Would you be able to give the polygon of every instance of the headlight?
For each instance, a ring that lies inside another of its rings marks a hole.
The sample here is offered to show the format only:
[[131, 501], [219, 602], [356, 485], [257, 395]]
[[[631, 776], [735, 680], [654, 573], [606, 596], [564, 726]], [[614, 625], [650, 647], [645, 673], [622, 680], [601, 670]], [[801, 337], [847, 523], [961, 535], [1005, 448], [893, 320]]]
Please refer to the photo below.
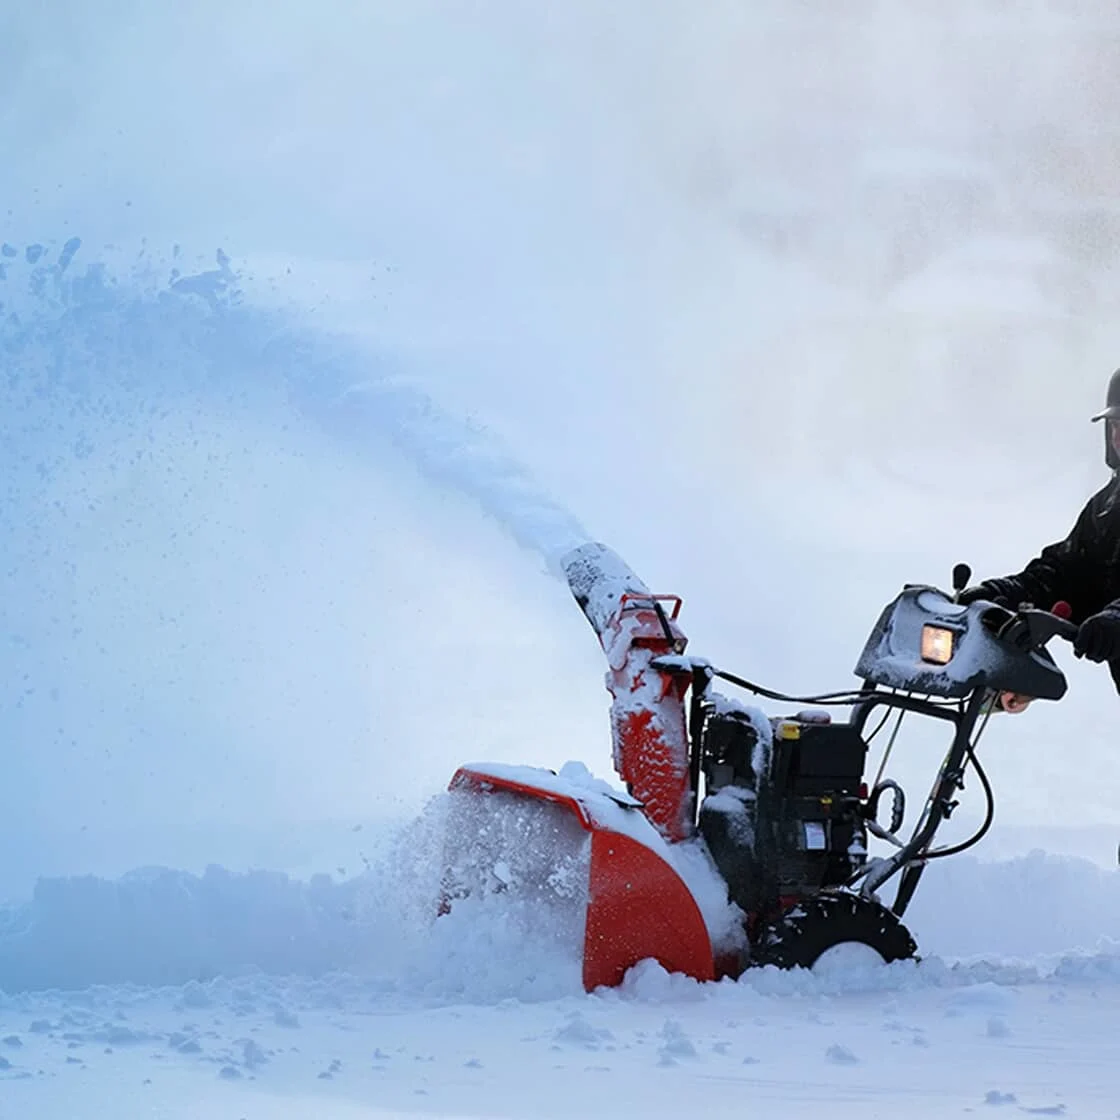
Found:
[[921, 660], [935, 664], [944, 665], [949, 662], [953, 654], [953, 642], [954, 632], [946, 628], [925, 624], [922, 629], [921, 638]]

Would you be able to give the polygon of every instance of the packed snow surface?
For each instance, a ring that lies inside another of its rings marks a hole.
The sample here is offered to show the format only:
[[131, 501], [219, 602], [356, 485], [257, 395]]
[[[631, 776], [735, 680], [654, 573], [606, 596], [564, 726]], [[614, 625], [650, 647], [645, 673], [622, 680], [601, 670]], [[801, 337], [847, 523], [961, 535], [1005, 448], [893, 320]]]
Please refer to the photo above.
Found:
[[[526, 939], [534, 920], [510, 901], [484, 911], [431, 919], [429, 868], [443, 808], [435, 803], [361, 877], [301, 883], [279, 875], [145, 871], [115, 883], [84, 879], [41, 884], [31, 903], [6, 912], [0, 953], [0, 1116], [219, 1117], [530, 1117], [679, 1115], [703, 1098], [705, 1115], [814, 1115], [822, 1107], [836, 1117], [995, 1115], [1115, 1117], [1120, 1083], [1114, 1061], [1120, 979], [1120, 944], [1098, 937], [1101, 928], [1120, 929], [1120, 888], [1114, 876], [1084, 864], [1038, 856], [997, 865], [962, 859], [952, 882], [930, 871], [912, 924], [927, 953], [921, 961], [887, 966], [840, 962], [813, 972], [750, 971], [739, 980], [702, 985], [646, 961], [633, 969], [620, 989], [584, 994], [570, 946]], [[994, 944], [1019, 944], [1022, 957], [967, 951]], [[975, 906], [984, 895], [1002, 904]]]
[[318, 982], [264, 978], [164, 989], [102, 989], [77, 999], [55, 995], [7, 1000], [0, 1009], [1, 1107], [11, 1116], [94, 1115], [132, 1116], [244, 1118], [428, 1116], [457, 1117], [665, 1116], [686, 1114], [702, 1099], [704, 1116], [827, 1114], [848, 1117], [991, 1115], [1115, 1116], [1117, 1082], [1114, 1061], [1116, 961], [1051, 981], [997, 967], [954, 975], [940, 969], [849, 977], [846, 986], [805, 978], [761, 977], [749, 983], [699, 986], [651, 967], [636, 969], [620, 992], [547, 1001], [424, 1007], [354, 978], [337, 976]]

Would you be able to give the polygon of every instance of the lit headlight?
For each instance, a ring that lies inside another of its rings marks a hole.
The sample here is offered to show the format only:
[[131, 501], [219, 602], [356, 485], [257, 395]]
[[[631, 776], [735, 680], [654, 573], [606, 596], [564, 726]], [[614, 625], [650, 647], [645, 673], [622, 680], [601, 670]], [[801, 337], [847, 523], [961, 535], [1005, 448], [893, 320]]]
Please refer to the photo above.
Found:
[[922, 627], [921, 640], [921, 660], [935, 664], [944, 665], [949, 662], [953, 654], [953, 631], [945, 628], [927, 624]]

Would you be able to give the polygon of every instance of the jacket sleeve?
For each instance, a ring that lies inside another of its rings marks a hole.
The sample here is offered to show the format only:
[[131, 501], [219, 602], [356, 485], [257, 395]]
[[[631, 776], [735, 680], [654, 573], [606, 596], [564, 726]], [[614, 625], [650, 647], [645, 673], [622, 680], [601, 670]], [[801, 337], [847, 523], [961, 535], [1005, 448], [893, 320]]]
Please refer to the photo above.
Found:
[[1019, 574], [983, 581], [1014, 608], [1027, 601], [1042, 609], [1048, 609], [1061, 599], [1070, 602], [1074, 621], [1080, 621], [1096, 607], [1086, 601], [1086, 592], [1091, 584], [1091, 559], [1094, 547], [1094, 520], [1092, 502], [1085, 506], [1068, 536], [1064, 540], [1046, 546]]

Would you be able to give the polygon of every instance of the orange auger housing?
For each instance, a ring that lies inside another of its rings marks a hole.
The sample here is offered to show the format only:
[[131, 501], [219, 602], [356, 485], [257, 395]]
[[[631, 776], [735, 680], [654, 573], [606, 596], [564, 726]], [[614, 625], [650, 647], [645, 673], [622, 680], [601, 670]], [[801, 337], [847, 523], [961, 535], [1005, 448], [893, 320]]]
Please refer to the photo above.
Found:
[[666, 861], [665, 844], [632, 801], [614, 799], [598, 791], [581, 789], [548, 772], [529, 767], [476, 764], [459, 768], [450, 784], [450, 791], [486, 794], [505, 792], [567, 809], [590, 836], [590, 859], [583, 947], [582, 979], [585, 990], [621, 984], [627, 970], [642, 959], [655, 958], [669, 971], [683, 972], [703, 981], [715, 978], [712, 945], [703, 916], [687, 885]]
[[[651, 957], [667, 968], [707, 981], [728, 970], [726, 955], [714, 947], [708, 919], [697, 895], [711, 900], [716, 873], [683, 858], [682, 842], [692, 835], [693, 806], [689, 775], [689, 747], [684, 703], [689, 677], [660, 671], [651, 664], [658, 656], [683, 653], [687, 640], [676, 623], [681, 604], [680, 597], [653, 595], [618, 556], [601, 544], [586, 544], [566, 555], [561, 563], [574, 596], [598, 636], [608, 662], [606, 685], [612, 697], [610, 716], [614, 766], [631, 791], [631, 796], [598, 785], [584, 786], [540, 768], [481, 763], [460, 767], [448, 787], [455, 796], [479, 797], [499, 814], [511, 795], [521, 804], [538, 803], [542, 814], [559, 809], [573, 815], [590, 839], [582, 972], [584, 988], [619, 985], [629, 967]], [[449, 852], [461, 862], [464, 837], [448, 836]], [[446, 889], [439, 908], [443, 914], [454, 908], [453, 892]], [[720, 880], [719, 904], [727, 898]]]

